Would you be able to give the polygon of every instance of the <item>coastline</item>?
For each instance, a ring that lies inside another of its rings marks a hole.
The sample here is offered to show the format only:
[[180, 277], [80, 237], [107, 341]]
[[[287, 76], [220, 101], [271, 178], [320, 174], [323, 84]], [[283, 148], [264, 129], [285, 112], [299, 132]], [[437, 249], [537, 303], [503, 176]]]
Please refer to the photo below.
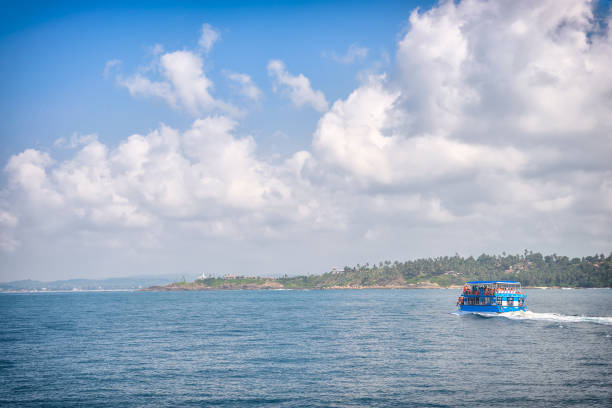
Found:
[[[357, 290], [380, 289], [396, 290], [401, 289], [438, 289], [453, 290], [462, 289], [462, 285], [441, 286], [427, 285], [422, 284], [365, 286], [342, 286], [287, 288], [289, 287], [242, 285], [225, 285], [213, 287], [203, 285], [191, 286], [173, 286], [172, 284], [164, 286], [154, 286], [146, 288], [134, 289], [114, 289], [92, 290], [0, 290], [0, 295], [5, 294], [47, 294], [60, 293], [64, 294], [73, 293], [101, 293], [124, 292], [158, 292], [181, 291], [221, 291], [244, 290], [331, 290]], [[553, 286], [549, 287], [543, 286], [526, 286], [522, 289], [539, 290], [563, 290], [612, 289], [608, 287], [567, 287]]]
[[[214, 286], [210, 286], [196, 283], [178, 284], [175, 283], [163, 286], [154, 286], [137, 290], [135, 291], [154, 292], [181, 291], [204, 291], [227, 290], [356, 290], [379, 289], [454, 289], [461, 289], [464, 285], [456, 285], [442, 286], [435, 283], [428, 282], [400, 285], [396, 284], [390, 285], [354, 285], [338, 286], [340, 285], [328, 286], [298, 287], [288, 287], [279, 282], [271, 281], [267, 281], [262, 284], [234, 284], [230, 283]], [[540, 286], [524, 286], [523, 289], [531, 289], [546, 290], [550, 289], [563, 290], [586, 289], [611, 289], [609, 288], [580, 287]]]
[[446, 287], [438, 285], [437, 283], [425, 282], [414, 284], [404, 284], [376, 285], [337, 285], [327, 286], [319, 285], [298, 287], [294, 286], [287, 286], [280, 282], [273, 280], [267, 280], [262, 283], [247, 283], [243, 284], [230, 282], [212, 286], [195, 282], [191, 283], [174, 283], [162, 286], [154, 286], [147, 288], [140, 289], [137, 291], [195, 291], [218, 290], [353, 290], [376, 289], [460, 289], [463, 285], [453, 285]]

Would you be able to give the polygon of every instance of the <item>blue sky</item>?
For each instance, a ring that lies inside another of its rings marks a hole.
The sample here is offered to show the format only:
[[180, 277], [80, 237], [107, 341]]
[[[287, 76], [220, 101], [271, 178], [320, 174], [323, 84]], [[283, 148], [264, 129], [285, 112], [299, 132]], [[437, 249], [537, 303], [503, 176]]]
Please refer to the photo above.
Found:
[[[306, 75], [333, 100], [346, 96], [357, 84], [357, 73], [386, 64], [384, 55], [392, 56], [399, 35], [406, 26], [409, 14], [418, 4], [409, 2], [381, 2], [374, 8], [366, 2], [292, 2], [288, 4], [277, 2], [189, 2], [177, 5], [173, 2], [154, 2], [155, 7], [133, 1], [126, 6], [120, 3], [104, 2], [96, 5], [74, 2], [15, 4], [4, 17], [0, 50], [4, 62], [1, 67], [2, 85], [5, 96], [0, 107], [8, 120], [3, 122], [0, 129], [3, 139], [1, 157], [5, 162], [12, 153], [34, 146], [47, 146], [60, 137], [78, 133], [97, 133], [102, 140], [114, 143], [129, 134], [153, 128], [161, 121], [183, 126], [191, 121], [191, 117], [159, 103], [134, 99], [103, 75], [105, 63], [113, 59], [122, 60], [122, 70], [131, 71], [150, 62], [149, 48], [158, 43], [169, 51], [195, 47], [203, 21], [220, 30], [221, 38], [207, 58], [205, 70], [215, 84], [215, 94], [222, 97], [229, 91], [222, 70], [248, 72], [268, 95], [270, 87], [266, 68], [267, 60], [280, 58], [290, 67]], [[292, 149], [293, 143], [307, 147], [318, 117], [307, 109], [297, 111], [288, 108], [272, 94], [267, 96], [261, 109], [250, 113], [242, 124], [246, 131], [283, 150]], [[370, 49], [368, 57], [355, 64], [339, 64], [323, 53], [344, 53], [352, 43]], [[289, 147], [285, 140], [274, 140], [271, 135], [278, 131], [291, 134], [294, 140]]]
[[501, 2], [466, 0], [458, 2], [152, 2], [53, 2], [6, 4], [0, 22], [0, 112], [0, 162], [0, 279], [122, 276], [149, 273], [219, 274], [230, 273], [280, 274], [321, 273], [334, 266], [442, 255], [540, 251], [580, 256], [612, 250], [612, 129], [610, 8], [603, 2], [567, 0]]

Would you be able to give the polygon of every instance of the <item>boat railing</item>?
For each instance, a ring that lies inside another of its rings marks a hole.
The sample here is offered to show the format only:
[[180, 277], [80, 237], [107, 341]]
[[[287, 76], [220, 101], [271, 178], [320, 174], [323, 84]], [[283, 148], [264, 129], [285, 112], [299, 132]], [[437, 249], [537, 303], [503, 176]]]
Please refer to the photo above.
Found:
[[513, 294], [523, 295], [522, 288], [520, 287], [478, 287], [476, 286], [472, 287], [468, 286], [464, 286], [462, 293], [464, 295], [489, 296], [494, 296], [500, 294]]

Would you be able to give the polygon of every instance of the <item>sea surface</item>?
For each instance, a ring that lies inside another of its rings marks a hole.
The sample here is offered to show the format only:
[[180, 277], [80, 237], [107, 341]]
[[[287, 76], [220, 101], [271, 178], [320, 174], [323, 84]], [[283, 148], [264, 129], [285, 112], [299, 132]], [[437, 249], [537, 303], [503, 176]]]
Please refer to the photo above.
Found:
[[500, 317], [455, 314], [455, 303], [459, 290], [436, 290], [341, 290], [275, 291], [132, 292], [0, 294], [0, 406], [74, 407], [208, 406], [229, 407], [388, 407], [575, 406], [612, 407], [612, 289], [552, 290], [527, 290], [529, 312]]

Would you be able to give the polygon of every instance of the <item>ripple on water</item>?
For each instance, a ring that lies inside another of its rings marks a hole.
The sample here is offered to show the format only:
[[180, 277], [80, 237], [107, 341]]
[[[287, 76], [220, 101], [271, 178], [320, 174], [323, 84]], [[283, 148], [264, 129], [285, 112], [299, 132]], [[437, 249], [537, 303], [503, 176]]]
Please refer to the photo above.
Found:
[[0, 294], [0, 404], [40, 406], [222, 406], [233, 407], [270, 406], [292, 407], [403, 406], [497, 406], [500, 394], [509, 406], [609, 406], [612, 363], [612, 319], [606, 316], [612, 308], [609, 291], [591, 291], [587, 297], [580, 291], [562, 291], [572, 310], [559, 309], [560, 290], [530, 291], [530, 312], [507, 316], [452, 315], [457, 293], [446, 290], [365, 290], [361, 291], [251, 291], [229, 292], [62, 294], [12, 297]]

